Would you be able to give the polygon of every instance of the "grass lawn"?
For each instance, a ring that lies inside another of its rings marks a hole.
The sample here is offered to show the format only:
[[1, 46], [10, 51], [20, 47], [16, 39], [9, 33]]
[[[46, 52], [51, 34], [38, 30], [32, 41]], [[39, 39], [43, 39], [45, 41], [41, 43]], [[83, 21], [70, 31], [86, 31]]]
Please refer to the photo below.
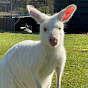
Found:
[[[67, 53], [67, 59], [63, 75], [62, 80], [62, 88], [88, 88], [88, 35], [86, 34], [66, 34], [65, 37], [65, 46]], [[30, 40], [28, 39], [35, 40], [39, 40], [39, 35], [37, 34], [29, 34], [15, 33], [3, 32], [5, 33], [0, 33], [0, 60], [9, 48], [10, 49], [13, 45], [14, 45], [19, 42], [25, 40]], [[52, 87], [50, 88], [55, 88], [56, 86], [56, 79], [55, 74], [53, 78]]]

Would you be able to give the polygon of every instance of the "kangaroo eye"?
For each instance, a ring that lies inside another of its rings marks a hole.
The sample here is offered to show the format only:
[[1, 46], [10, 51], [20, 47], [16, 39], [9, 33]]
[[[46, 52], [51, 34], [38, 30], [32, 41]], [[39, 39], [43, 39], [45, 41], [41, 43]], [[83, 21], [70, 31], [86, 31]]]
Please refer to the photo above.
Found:
[[45, 33], [47, 30], [46, 26], [44, 29]]
[[60, 26], [58, 29], [61, 30]]

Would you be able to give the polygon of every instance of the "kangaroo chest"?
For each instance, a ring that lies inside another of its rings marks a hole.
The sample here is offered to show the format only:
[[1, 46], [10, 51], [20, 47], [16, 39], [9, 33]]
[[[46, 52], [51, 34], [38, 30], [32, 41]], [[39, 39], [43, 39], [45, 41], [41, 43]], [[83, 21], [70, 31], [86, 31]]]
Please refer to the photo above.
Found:
[[60, 63], [60, 57], [58, 55], [54, 55], [51, 53], [52, 54], [47, 54], [45, 57], [45, 59], [42, 66], [40, 70], [40, 74], [47, 75], [51, 74], [59, 63]]

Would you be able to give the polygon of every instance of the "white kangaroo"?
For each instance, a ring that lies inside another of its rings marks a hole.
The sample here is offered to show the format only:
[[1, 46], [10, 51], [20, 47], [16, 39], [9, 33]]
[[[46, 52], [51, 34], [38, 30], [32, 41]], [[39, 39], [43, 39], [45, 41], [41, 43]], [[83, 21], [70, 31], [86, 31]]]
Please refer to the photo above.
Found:
[[68, 21], [72, 16], [76, 9], [76, 7], [73, 3], [72, 5], [70, 5], [58, 13], [53, 15], [54, 16], [48, 16], [42, 13], [32, 6], [31, 5], [27, 5], [27, 7], [28, 11], [32, 18], [33, 17], [40, 25], [40, 41], [36, 41], [28, 40], [23, 41], [17, 44], [10, 49], [1, 60], [0, 63], [0, 88], [50, 88], [54, 71], [56, 71], [57, 77], [57, 88], [61, 88], [61, 78], [63, 70], [65, 65], [66, 59], [66, 54], [64, 46], [64, 23]]

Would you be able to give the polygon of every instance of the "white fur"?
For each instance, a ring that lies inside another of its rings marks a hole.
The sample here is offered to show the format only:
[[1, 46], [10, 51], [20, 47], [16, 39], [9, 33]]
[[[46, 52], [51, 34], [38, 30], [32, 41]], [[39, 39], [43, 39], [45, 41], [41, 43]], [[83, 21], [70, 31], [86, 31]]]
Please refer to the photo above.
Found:
[[[59, 13], [56, 15], [50, 16], [50, 17], [40, 12], [32, 6], [29, 6], [28, 4], [27, 8], [30, 14], [34, 19], [40, 23], [40, 40], [42, 41], [35, 41], [29, 40], [23, 41], [17, 44], [10, 49], [5, 55], [0, 62], [0, 88], [50, 88], [54, 71], [56, 71], [57, 77], [57, 88], [60, 88], [61, 82], [61, 78], [65, 63], [66, 59], [66, 54], [64, 46], [64, 33], [63, 28], [64, 30], [64, 25], [62, 21], [58, 18], [61, 18], [61, 15], [58, 15], [61, 13]], [[56, 45], [52, 46], [51, 42], [50, 44], [50, 39], [54, 38], [58, 39], [58, 41]], [[48, 30], [44, 31], [44, 29], [45, 28]], [[61, 28], [60, 30], [58, 29]]]

